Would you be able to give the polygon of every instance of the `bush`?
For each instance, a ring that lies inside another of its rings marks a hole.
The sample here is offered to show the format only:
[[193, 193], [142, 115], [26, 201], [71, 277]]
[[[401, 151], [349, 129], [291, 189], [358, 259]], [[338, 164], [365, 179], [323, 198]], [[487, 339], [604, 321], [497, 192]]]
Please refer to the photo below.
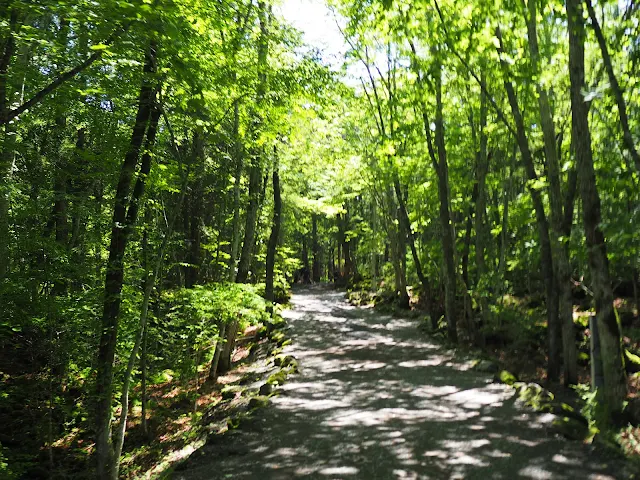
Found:
[[264, 299], [259, 295], [256, 286], [232, 283], [213, 283], [192, 288], [169, 291], [163, 294], [161, 311], [166, 312], [156, 340], [162, 345], [162, 356], [164, 362], [187, 378], [192, 375], [195, 368], [213, 355], [212, 347], [220, 338], [221, 327], [239, 319], [241, 330], [249, 325], [267, 321], [269, 317]]

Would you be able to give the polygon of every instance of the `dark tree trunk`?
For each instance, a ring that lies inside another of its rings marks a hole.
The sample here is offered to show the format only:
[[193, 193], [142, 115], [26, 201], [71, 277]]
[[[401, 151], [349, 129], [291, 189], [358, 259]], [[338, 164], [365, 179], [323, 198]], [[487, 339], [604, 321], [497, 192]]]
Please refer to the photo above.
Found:
[[[529, 189], [534, 207], [536, 218], [541, 251], [541, 268], [545, 291], [548, 327], [549, 359], [547, 374], [550, 381], [557, 382], [560, 374], [561, 328], [558, 317], [558, 291], [554, 271], [549, 226], [541, 194], [539, 190], [530, 186]], [[531, 151], [529, 146], [523, 119], [512, 82], [507, 79], [508, 71], [505, 60], [501, 60], [504, 78], [504, 83], [512, 113], [516, 125], [517, 141], [528, 178], [532, 181], [538, 180]], [[499, 55], [503, 55], [502, 39], [500, 30], [496, 28], [496, 36], [500, 42], [498, 50]]]
[[585, 0], [592, 27], [596, 36], [601, 52], [602, 59], [608, 76], [610, 87], [618, 108], [618, 112], [623, 135], [623, 143], [629, 152], [634, 162], [637, 171], [640, 175], [640, 154], [636, 148], [629, 124], [626, 102], [625, 103], [623, 91], [616, 77], [611, 58], [609, 54], [607, 43], [594, 10], [591, 0]]
[[[563, 201], [561, 192], [560, 167], [555, 140], [555, 128], [549, 100], [547, 92], [538, 81], [536, 86], [544, 143], [545, 154], [549, 185], [549, 201], [551, 209], [552, 231], [551, 243], [555, 281], [558, 291], [558, 320], [562, 330], [562, 337], [564, 368], [564, 385], [578, 384], [576, 336], [573, 321], [573, 307], [571, 291], [571, 272], [568, 254], [568, 237], [564, 230]], [[529, 15], [527, 19], [530, 55], [535, 73], [539, 76], [539, 52], [536, 26], [537, 18], [537, 0], [528, 0]]]
[[155, 96], [155, 88], [150, 78], [155, 71], [157, 48], [155, 43], [151, 42], [146, 58], [143, 73], [144, 77], [138, 100], [138, 107], [129, 147], [123, 162], [117, 187], [112, 224], [111, 240], [106, 271], [104, 301], [98, 357], [96, 381], [96, 455], [98, 466], [97, 476], [102, 479], [115, 479], [118, 474], [111, 436], [111, 430], [113, 386], [113, 371], [117, 339], [124, 271], [124, 256], [131, 231], [136, 222], [139, 205], [151, 163], [151, 155], [148, 151], [144, 156], [137, 182], [132, 193], [131, 186], [139, 159], [146, 130], [147, 134], [146, 148], [150, 149], [154, 145], [160, 111], [154, 108]]
[[266, 263], [265, 299], [271, 304], [274, 300], [274, 270], [276, 253], [281, 225], [281, 216], [282, 204], [280, 188], [280, 182], [278, 170], [278, 166], [276, 164], [273, 174], [273, 184], [274, 208], [271, 233], [268, 241]]
[[199, 129], [194, 132], [192, 161], [195, 166], [195, 178], [191, 188], [191, 192], [189, 202], [189, 213], [186, 220], [187, 232], [189, 240], [188, 244], [187, 261], [189, 265], [186, 269], [185, 274], [185, 287], [190, 288], [199, 283], [200, 277], [200, 269], [202, 261], [201, 242], [201, 226], [203, 222], [203, 199], [204, 153], [204, 145], [203, 132]]
[[312, 218], [312, 252], [313, 256], [312, 269], [312, 278], [313, 282], [320, 282], [321, 278], [321, 264], [320, 251], [318, 237], [318, 215], [313, 213]]
[[578, 170], [583, 219], [591, 278], [595, 302], [604, 380], [604, 388], [598, 390], [598, 395], [608, 417], [621, 411], [627, 392], [627, 384], [622, 351], [619, 325], [613, 303], [613, 293], [609, 273], [609, 267], [605, 237], [600, 227], [602, 219], [600, 198], [597, 188], [588, 118], [588, 108], [582, 92], [585, 88], [585, 73], [584, 50], [585, 32], [581, 0], [566, 0], [569, 34], [569, 68], [571, 87], [572, 135]]
[[397, 171], [394, 170], [393, 177], [394, 189], [399, 207], [399, 214], [402, 225], [407, 234], [408, 241], [417, 275], [422, 287], [423, 295], [426, 296], [428, 314], [432, 316], [431, 299], [432, 291], [428, 280], [423, 272], [421, 262], [415, 243], [415, 235], [412, 229], [400, 183], [399, 177]]

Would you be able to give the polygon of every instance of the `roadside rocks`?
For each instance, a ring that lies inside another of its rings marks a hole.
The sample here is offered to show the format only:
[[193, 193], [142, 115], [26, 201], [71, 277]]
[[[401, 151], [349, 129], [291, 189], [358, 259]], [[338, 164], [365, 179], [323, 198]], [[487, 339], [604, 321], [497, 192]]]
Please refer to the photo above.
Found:
[[259, 408], [263, 408], [269, 405], [270, 401], [268, 397], [263, 395], [259, 395], [257, 396], [251, 397], [248, 404], [248, 408], [251, 409]]
[[492, 361], [488, 360], [480, 360], [472, 367], [476, 371], [486, 373], [496, 373], [500, 370], [498, 364]]

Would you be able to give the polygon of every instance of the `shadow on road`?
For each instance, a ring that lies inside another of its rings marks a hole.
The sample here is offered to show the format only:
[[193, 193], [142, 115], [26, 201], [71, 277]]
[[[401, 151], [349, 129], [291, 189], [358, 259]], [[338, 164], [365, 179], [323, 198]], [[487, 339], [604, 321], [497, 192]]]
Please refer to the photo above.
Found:
[[288, 352], [297, 357], [301, 367], [300, 375], [291, 377], [271, 406], [257, 413], [248, 425], [210, 443], [173, 478], [180, 479], [230, 478], [238, 479], [343, 478], [375, 479], [414, 478], [452, 479], [456, 478], [523, 479], [623, 478], [612, 462], [603, 461], [590, 447], [549, 435], [540, 415], [521, 410], [514, 403], [513, 390], [503, 385], [495, 384], [484, 374], [470, 370], [470, 364], [455, 358], [454, 354], [419, 334], [414, 321], [379, 314], [373, 310], [353, 307], [344, 301], [344, 294], [322, 287], [310, 287], [296, 291], [293, 299], [294, 309], [286, 312], [293, 340]]

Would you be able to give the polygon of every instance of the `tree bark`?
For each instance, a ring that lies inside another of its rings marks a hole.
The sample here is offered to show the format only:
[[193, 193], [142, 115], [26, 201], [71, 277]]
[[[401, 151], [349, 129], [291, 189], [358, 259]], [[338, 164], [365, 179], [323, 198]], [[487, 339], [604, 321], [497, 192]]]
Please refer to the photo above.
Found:
[[[393, 178], [394, 189], [396, 196], [396, 200], [398, 201], [400, 218], [402, 224], [407, 234], [407, 237], [417, 275], [422, 287], [424, 296], [430, 296], [432, 292], [428, 280], [423, 273], [421, 262], [415, 244], [415, 235], [412, 229], [400, 183], [399, 176], [397, 171], [394, 167]], [[432, 314], [431, 308], [428, 308], [428, 315]], [[430, 305], [430, 297], [427, 304]]]
[[131, 186], [147, 128], [147, 148], [151, 148], [155, 140], [156, 130], [152, 123], [154, 118], [157, 126], [159, 111], [154, 109], [155, 89], [150, 78], [156, 69], [157, 45], [152, 41], [147, 52], [143, 72], [143, 81], [138, 100], [138, 108], [129, 147], [123, 162], [116, 192], [112, 224], [111, 241], [106, 269], [104, 304], [101, 326], [101, 334], [98, 355], [96, 383], [96, 455], [98, 467], [97, 474], [100, 479], [116, 479], [118, 473], [115, 461], [115, 446], [112, 441], [111, 432], [113, 385], [113, 371], [118, 330], [124, 271], [124, 256], [131, 231], [136, 221], [138, 210], [137, 203], [142, 195], [151, 160], [151, 154], [146, 155], [132, 195]]
[[[265, 298], [271, 307], [274, 300], [274, 270], [276, 253], [281, 225], [281, 215], [282, 205], [278, 167], [276, 163], [273, 173], [273, 184], [274, 208], [271, 233], [268, 241], [266, 263]], [[315, 256], [314, 257], [314, 269], [316, 265]]]
[[[488, 273], [485, 258], [486, 243], [489, 237], [486, 219], [486, 177], [488, 173], [489, 165], [489, 156], [487, 150], [488, 139], [486, 129], [488, 109], [485, 92], [481, 92], [480, 107], [480, 132], [479, 149], [477, 153], [477, 166], [476, 170], [477, 186], [478, 185], [474, 228], [476, 233], [475, 253], [477, 270], [476, 287], [477, 291], [480, 296], [480, 300], [482, 319], [486, 326], [490, 318], [489, 300], [490, 286], [486, 279]], [[484, 73], [482, 77], [484, 82]]]
[[561, 326], [558, 319], [558, 297], [556, 281], [553, 268], [553, 261], [549, 229], [549, 225], [540, 191], [531, 183], [538, 180], [529, 144], [523, 119], [512, 82], [508, 78], [508, 67], [502, 57], [504, 53], [500, 29], [496, 27], [496, 36], [499, 41], [498, 53], [501, 57], [500, 62], [503, 70], [504, 84], [516, 126], [516, 138], [529, 181], [528, 185], [535, 211], [541, 252], [541, 267], [545, 291], [548, 327], [549, 357], [547, 372], [548, 379], [553, 382], [559, 381], [560, 367]]
[[[542, 127], [549, 186], [548, 190], [551, 213], [551, 222], [552, 228], [551, 243], [555, 281], [558, 291], [559, 306], [558, 310], [559, 320], [562, 330], [563, 357], [564, 367], [564, 385], [573, 385], [578, 383], [576, 338], [573, 317], [573, 305], [571, 289], [571, 270], [567, 247], [569, 239], [565, 232], [563, 205], [563, 199], [561, 190], [560, 169], [556, 146], [556, 134], [548, 94], [538, 80], [536, 86], [541, 123]], [[537, 0], [528, 0], [529, 15], [527, 20], [530, 57], [535, 74], [539, 75], [540, 70], [538, 41], [536, 25], [537, 13]], [[571, 229], [569, 224], [569, 235]]]
[[585, 86], [585, 71], [584, 50], [585, 32], [581, 0], [566, 0], [569, 36], [569, 68], [571, 88], [572, 135], [578, 170], [583, 221], [588, 252], [589, 267], [596, 306], [596, 315], [600, 340], [604, 382], [604, 388], [598, 390], [598, 396], [607, 416], [621, 412], [627, 392], [627, 387], [619, 325], [613, 303], [613, 293], [609, 273], [609, 267], [605, 237], [600, 227], [602, 220], [600, 198], [597, 188], [591, 143], [591, 137], [588, 116], [588, 108], [582, 93]]
[[436, 107], [435, 130], [435, 150], [433, 144], [430, 123], [426, 115], [426, 110], [423, 110], [423, 121], [429, 150], [438, 178], [439, 214], [442, 232], [441, 242], [443, 250], [444, 262], [445, 305], [448, 339], [457, 344], [456, 292], [457, 280], [455, 261], [455, 237], [451, 218], [449, 200], [450, 194], [449, 190], [448, 169], [445, 139], [442, 96], [442, 76], [441, 65], [436, 62], [433, 66], [433, 80], [435, 85]]
[[634, 162], [637, 171], [640, 175], [640, 154], [636, 148], [632, 134], [630, 129], [626, 103], [624, 99], [624, 95], [623, 90], [617, 79], [609, 53], [607, 43], [594, 10], [591, 0], [585, 0], [592, 27], [599, 45], [603, 61], [609, 80], [611, 91], [617, 104], [619, 116], [623, 134], [623, 142], [630, 154]]
[[312, 253], [313, 257], [312, 264], [312, 281], [316, 283], [321, 281], [321, 265], [320, 250], [318, 236], [318, 215], [314, 213], [312, 216]]
[[[12, 159], [12, 153], [9, 147], [10, 142], [8, 134], [9, 125], [4, 122], [0, 127], [0, 247], [0, 281], [4, 279], [8, 273], [10, 257], [9, 253], [10, 235], [9, 202], [8, 192], [9, 188], [9, 175]], [[6, 116], [9, 110], [8, 88], [9, 68], [15, 52], [15, 43], [14, 32], [18, 27], [19, 20], [17, 8], [12, 8], [9, 13], [9, 30], [2, 42], [1, 47], [2, 56], [0, 58], [0, 118]]]
[[239, 133], [239, 100], [234, 101], [234, 122], [233, 126], [234, 144], [233, 150], [235, 163], [235, 173], [233, 195], [233, 212], [231, 249], [229, 263], [229, 281], [233, 281], [236, 275], [236, 266], [237, 258], [240, 242], [240, 187], [243, 168], [242, 146]]

